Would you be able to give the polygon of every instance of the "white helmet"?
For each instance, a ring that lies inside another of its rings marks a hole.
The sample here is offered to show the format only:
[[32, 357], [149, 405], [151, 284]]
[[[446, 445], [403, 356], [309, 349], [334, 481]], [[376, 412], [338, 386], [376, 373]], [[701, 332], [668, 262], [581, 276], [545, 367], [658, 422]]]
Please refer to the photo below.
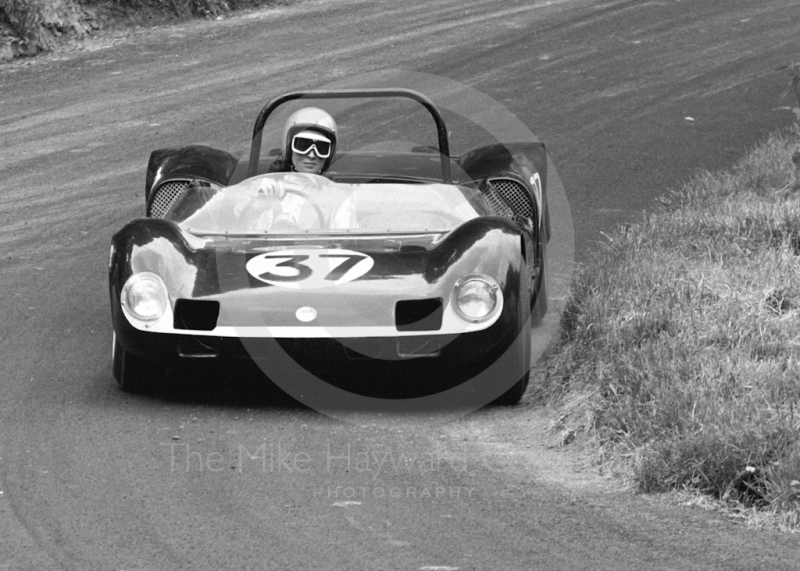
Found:
[[329, 166], [336, 150], [337, 134], [337, 126], [335, 121], [331, 115], [325, 111], [321, 109], [313, 107], [307, 107], [294, 112], [286, 121], [283, 132], [284, 148], [284, 156], [286, 160], [291, 161], [291, 143], [293, 136], [300, 132], [307, 130], [316, 131], [328, 137], [331, 141], [331, 150], [330, 155], [323, 164], [322, 171], [325, 171]]

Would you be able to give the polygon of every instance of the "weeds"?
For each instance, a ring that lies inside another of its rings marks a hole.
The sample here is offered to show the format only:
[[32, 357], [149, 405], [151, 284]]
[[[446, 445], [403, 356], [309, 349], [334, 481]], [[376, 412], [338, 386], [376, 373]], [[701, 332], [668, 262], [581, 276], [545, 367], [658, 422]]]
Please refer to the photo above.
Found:
[[[562, 320], [563, 333], [560, 348], [551, 359], [545, 392], [551, 399], [562, 398], [574, 425], [589, 432], [598, 444], [598, 459], [615, 467], [623, 466], [641, 491], [695, 490], [740, 507], [789, 513], [791, 522], [800, 509], [800, 338], [800, 194], [791, 154], [800, 141], [796, 131], [774, 136], [725, 174], [706, 173], [669, 198], [670, 207], [646, 217], [643, 223], [614, 232], [589, 269], [579, 273]], [[572, 406], [572, 395], [580, 395], [580, 406]]]
[[42, 21], [41, 14], [31, 6], [29, 0], [5, 0], [0, 5], [0, 20], [4, 21], [18, 36], [22, 42], [28, 41], [36, 36], [36, 32]]

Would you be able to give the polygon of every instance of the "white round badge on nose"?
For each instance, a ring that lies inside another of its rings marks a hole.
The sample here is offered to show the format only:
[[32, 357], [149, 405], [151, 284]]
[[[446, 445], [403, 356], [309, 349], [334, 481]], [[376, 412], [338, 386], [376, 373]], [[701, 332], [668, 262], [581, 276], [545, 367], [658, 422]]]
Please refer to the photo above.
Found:
[[296, 316], [299, 321], [304, 322], [308, 322], [312, 321], [316, 318], [317, 314], [316, 310], [314, 308], [307, 306], [299, 308], [296, 312]]

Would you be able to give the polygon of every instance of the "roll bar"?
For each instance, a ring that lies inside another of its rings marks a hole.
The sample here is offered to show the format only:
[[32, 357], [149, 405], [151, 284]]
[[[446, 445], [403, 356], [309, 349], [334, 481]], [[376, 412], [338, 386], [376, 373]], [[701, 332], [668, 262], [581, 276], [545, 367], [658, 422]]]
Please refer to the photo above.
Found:
[[442, 115], [434, 103], [424, 95], [414, 90], [402, 88], [373, 88], [356, 90], [318, 90], [290, 92], [276, 97], [267, 103], [258, 115], [254, 127], [247, 178], [257, 175], [258, 163], [261, 149], [263, 129], [270, 114], [279, 106], [287, 102], [299, 99], [334, 99], [357, 98], [381, 98], [402, 97], [414, 100], [423, 105], [432, 116], [436, 124], [437, 130], [443, 183], [452, 184], [448, 132]]

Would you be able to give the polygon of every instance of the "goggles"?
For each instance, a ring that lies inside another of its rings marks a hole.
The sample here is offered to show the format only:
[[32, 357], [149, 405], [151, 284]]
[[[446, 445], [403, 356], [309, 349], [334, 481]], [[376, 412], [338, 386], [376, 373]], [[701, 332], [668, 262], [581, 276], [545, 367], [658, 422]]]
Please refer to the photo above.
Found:
[[292, 151], [304, 155], [309, 153], [313, 149], [318, 157], [323, 158], [328, 158], [331, 154], [332, 144], [330, 140], [321, 136], [317, 137], [311, 136], [304, 134], [298, 134], [293, 137], [291, 147]]

